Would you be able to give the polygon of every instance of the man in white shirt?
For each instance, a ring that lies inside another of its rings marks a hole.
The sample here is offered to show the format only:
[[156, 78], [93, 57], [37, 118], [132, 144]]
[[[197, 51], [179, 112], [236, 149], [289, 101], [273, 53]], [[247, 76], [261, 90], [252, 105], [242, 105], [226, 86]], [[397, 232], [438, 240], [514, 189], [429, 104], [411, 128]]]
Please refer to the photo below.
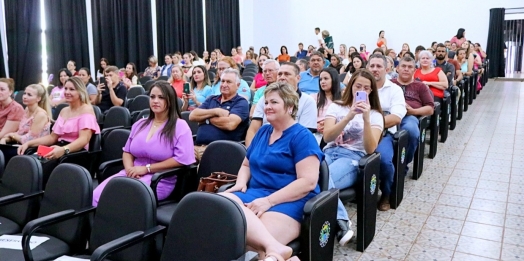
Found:
[[322, 38], [322, 34], [319, 32], [321, 32], [319, 27], [316, 27], [315, 29], [315, 33], [317, 40], [318, 44], [318, 48], [322, 47], [324, 43], [324, 39]]
[[[315, 101], [311, 96], [301, 92], [298, 88], [298, 82], [300, 79], [299, 69], [296, 64], [289, 62], [283, 62], [278, 71], [278, 81], [288, 83], [293, 86], [299, 95], [299, 103], [296, 121], [303, 126], [313, 131], [316, 131], [317, 125], [317, 110]], [[264, 111], [265, 101], [265, 97], [262, 97], [257, 104], [247, 133], [245, 141], [246, 147], [249, 147], [251, 142], [259, 128], [264, 124], [268, 124]]]
[[367, 69], [371, 71], [376, 80], [382, 110], [388, 115], [384, 117], [385, 119], [385, 128], [389, 128], [387, 134], [383, 137], [376, 150], [381, 154], [380, 179], [381, 179], [380, 187], [382, 194], [379, 204], [378, 209], [382, 211], [386, 211], [390, 209], [389, 198], [392, 188], [395, 169], [393, 163], [393, 156], [394, 152], [393, 141], [393, 136], [397, 129], [397, 125], [399, 125], [407, 112], [404, 95], [402, 89], [397, 85], [386, 79], [386, 71], [387, 61], [384, 55], [380, 54], [372, 54], [369, 58]]

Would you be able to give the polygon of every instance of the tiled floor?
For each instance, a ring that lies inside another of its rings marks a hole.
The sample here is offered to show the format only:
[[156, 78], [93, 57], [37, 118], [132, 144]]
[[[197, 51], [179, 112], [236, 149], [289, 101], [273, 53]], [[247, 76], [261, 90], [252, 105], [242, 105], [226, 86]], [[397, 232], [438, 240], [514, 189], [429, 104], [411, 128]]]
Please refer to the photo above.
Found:
[[[496, 81], [491, 80], [457, 124], [456, 130], [450, 131], [446, 143], [439, 143], [437, 156], [433, 159], [425, 158], [423, 175], [419, 180], [406, 179], [404, 199], [399, 209], [378, 213], [376, 237], [364, 253], [356, 252], [354, 244], [335, 248], [334, 260], [468, 260], [524, 260], [524, 83]], [[347, 208], [354, 221], [356, 221], [356, 207], [350, 204]]]

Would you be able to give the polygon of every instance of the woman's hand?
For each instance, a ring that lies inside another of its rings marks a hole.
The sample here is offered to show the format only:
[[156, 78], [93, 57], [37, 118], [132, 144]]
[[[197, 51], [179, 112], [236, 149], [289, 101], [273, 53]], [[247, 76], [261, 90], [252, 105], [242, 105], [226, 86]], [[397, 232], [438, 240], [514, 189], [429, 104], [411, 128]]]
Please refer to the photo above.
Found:
[[125, 86], [129, 89], [132, 85], [132, 83], [130, 79], [126, 77], [124, 77], [123, 82]]
[[238, 183], [235, 184], [235, 185], [223, 192], [225, 192], [230, 193], [240, 191], [240, 192], [245, 193], [247, 189], [247, 185]]
[[7, 141], [6, 142], [6, 138], [1, 138], [0, 140], [0, 144], [5, 145]]
[[97, 88], [99, 92], [99, 93], [103, 92], [106, 86], [104, 83], [99, 83], [97, 86]]
[[324, 120], [320, 120], [322, 121], [318, 121], [317, 124], [317, 131], [322, 134], [323, 134], [324, 130]]
[[147, 168], [144, 166], [134, 166], [127, 169], [126, 168], [126, 173], [128, 177], [135, 178], [137, 179], [144, 175], [148, 173]]
[[356, 109], [363, 115], [363, 119], [365, 122], [369, 122], [370, 118], [370, 105], [366, 102], [360, 101], [362, 102], [357, 102], [355, 105]]
[[22, 144], [22, 145], [18, 147], [17, 151], [18, 155], [24, 155], [24, 154], [28, 147], [27, 142], [26, 144]]
[[256, 199], [250, 203], [245, 204], [247, 208], [249, 208], [257, 217], [261, 217], [262, 214], [272, 207], [272, 205], [269, 200], [268, 197], [262, 197], [264, 198], [260, 198]]
[[185, 93], [183, 93], [182, 96], [183, 99], [186, 103], [189, 99], [189, 95]]
[[65, 148], [60, 146], [54, 145], [50, 147], [54, 148], [53, 149], [52, 151], [45, 155], [44, 154], [44, 158], [49, 159], [57, 159], [61, 157], [65, 154]]

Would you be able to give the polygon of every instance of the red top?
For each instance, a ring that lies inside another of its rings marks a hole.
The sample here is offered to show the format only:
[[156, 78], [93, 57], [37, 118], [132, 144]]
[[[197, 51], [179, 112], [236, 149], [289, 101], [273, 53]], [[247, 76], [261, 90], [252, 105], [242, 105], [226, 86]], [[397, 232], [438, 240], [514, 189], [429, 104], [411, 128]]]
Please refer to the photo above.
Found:
[[175, 90], [177, 97], [182, 98], [183, 92], [183, 86], [185, 82], [184, 80], [176, 80], [175, 78], [171, 84], [171, 85]]
[[[421, 69], [417, 69], [415, 72], [414, 77], [416, 80], [417, 78], [421, 81], [433, 82], [437, 82], [440, 80], [439, 79], [438, 75], [441, 70], [441, 69], [437, 67], [435, 68], [434, 68], [432, 72], [425, 74], [421, 73]], [[435, 97], [443, 98], [444, 96], [444, 90], [442, 90], [430, 85], [430, 89], [433, 93]]]

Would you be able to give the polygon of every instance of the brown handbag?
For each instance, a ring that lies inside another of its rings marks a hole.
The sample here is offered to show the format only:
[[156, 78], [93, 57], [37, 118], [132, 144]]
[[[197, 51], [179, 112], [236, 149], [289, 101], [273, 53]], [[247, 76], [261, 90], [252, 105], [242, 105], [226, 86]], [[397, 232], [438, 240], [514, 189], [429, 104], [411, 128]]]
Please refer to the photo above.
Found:
[[207, 192], [216, 193], [220, 187], [226, 184], [235, 183], [237, 178], [237, 176], [223, 172], [214, 172], [208, 177], [200, 178], [199, 185], [197, 191], [203, 191]]
[[202, 145], [200, 146], [194, 146], [195, 160], [196, 158], [197, 163], [201, 161], [202, 156], [207, 146], [206, 145]]

